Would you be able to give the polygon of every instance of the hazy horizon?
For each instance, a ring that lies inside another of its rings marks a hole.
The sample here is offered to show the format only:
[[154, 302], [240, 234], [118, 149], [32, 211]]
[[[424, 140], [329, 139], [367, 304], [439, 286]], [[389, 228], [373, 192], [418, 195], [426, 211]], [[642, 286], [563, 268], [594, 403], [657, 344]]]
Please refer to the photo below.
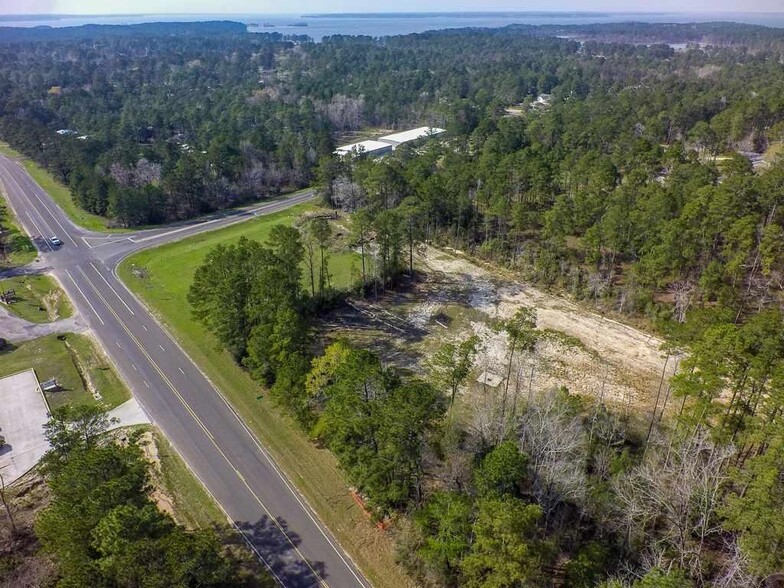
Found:
[[250, 17], [257, 16], [330, 16], [337, 17], [350, 15], [360, 17], [364, 16], [385, 15], [399, 16], [414, 15], [428, 16], [451, 15], [455, 16], [476, 14], [477, 15], [541, 15], [556, 16], [560, 14], [569, 15], [601, 15], [605, 14], [626, 15], [656, 15], [691, 16], [704, 15], [708, 16], [757, 15], [775, 14], [784, 16], [784, 9], [776, 11], [718, 11], [714, 10], [686, 11], [643, 11], [639, 10], [631, 11], [611, 10], [603, 11], [571, 11], [567, 10], [537, 11], [521, 11], [501, 10], [485, 11], [471, 10], [449, 11], [359, 12], [361, 11], [331, 12], [315, 10], [309, 11], [275, 12], [159, 12], [153, 11], [86, 13], [67, 12], [47, 13], [32, 13], [0, 12], [0, 17], [77, 17], [86, 18], [93, 17], [100, 18], [119, 17], [152, 16], [171, 17], [175, 16], [204, 17], [220, 19], [236, 16]]
[[658, 13], [689, 14], [779, 14], [784, 12], [781, 0], [693, 0], [685, 3], [681, 0], [661, 0], [650, 2], [631, 2], [620, 0], [595, 0], [587, 2], [576, 2], [572, 0], [550, 0], [545, 11], [541, 4], [532, 1], [502, 0], [399, 0], [392, 2], [381, 2], [370, 11], [365, 0], [290, 0], [284, 13], [277, 3], [248, 0], [222, 0], [219, 4], [212, 0], [116, 0], [108, 6], [106, 0], [0, 0], [0, 15], [104, 16], [139, 15], [194, 15], [217, 16], [238, 14], [283, 15], [307, 13], [340, 15], [345, 14], [468, 13], [579, 13], [608, 12], [630, 14], [654, 14]]
[[[575, 10], [564, 9], [542, 10], [499, 9], [488, 10], [474, 9], [451, 10], [364, 11], [359, 10], [343, 11], [308, 11], [309, 14], [331, 16], [358, 15], [480, 15], [506, 14], [513, 15], [555, 15], [559, 14], [570, 15], [575, 14], [584, 15], [612, 13], [617, 14], [680, 14], [684, 15], [705, 14], [784, 14], [784, 8], [777, 10], [727, 10], [705, 9], [681, 10], [649, 10], [639, 9], [631, 10], [609, 9]], [[264, 11], [244, 11], [222, 12], [196, 11], [158, 11], [152, 10], [121, 12], [4, 12], [0, 6], [0, 16], [94, 16], [98, 17], [109, 16], [175, 16], [179, 15], [196, 16], [266, 15], [277, 15], [288, 16], [302, 14], [303, 11], [282, 12]]]

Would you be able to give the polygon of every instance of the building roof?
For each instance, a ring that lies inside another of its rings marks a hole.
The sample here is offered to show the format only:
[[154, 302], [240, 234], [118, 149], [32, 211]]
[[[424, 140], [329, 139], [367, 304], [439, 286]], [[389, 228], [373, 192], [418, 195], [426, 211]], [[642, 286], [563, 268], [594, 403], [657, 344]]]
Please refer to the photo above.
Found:
[[337, 147], [335, 152], [340, 155], [345, 155], [353, 153], [364, 153], [369, 154], [381, 151], [389, 150], [392, 146], [388, 143], [374, 140], [366, 140], [359, 142]]
[[445, 130], [438, 128], [425, 126], [384, 136], [378, 140], [396, 144], [404, 143], [445, 132]]

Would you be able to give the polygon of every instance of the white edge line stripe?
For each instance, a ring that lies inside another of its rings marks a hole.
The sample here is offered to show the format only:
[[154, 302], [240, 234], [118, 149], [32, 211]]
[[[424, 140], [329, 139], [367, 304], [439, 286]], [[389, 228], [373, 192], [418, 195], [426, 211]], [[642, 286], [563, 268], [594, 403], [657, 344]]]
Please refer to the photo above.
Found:
[[[19, 194], [24, 198], [30, 200], [26, 193], [19, 184], [10, 172], [7, 177], [16, 187], [19, 191]], [[35, 222], [30, 215], [29, 211], [26, 212], [31, 221], [40, 234], [40, 228]], [[49, 249], [53, 251], [51, 244], [49, 244], [47, 237], [41, 233], [41, 237], [45, 240]], [[41, 214], [41, 221], [45, 226], [48, 230], [50, 228]], [[40, 212], [33, 206], [30, 207], [37, 211], [40, 216]], [[8, 197], [9, 201], [10, 201], [10, 196]]]
[[130, 313], [130, 314], [135, 316], [135, 314], [125, 301], [121, 298], [119, 294], [115, 289], [101, 273], [91, 260], [89, 263], [97, 274], [112, 291]]
[[50, 243], [48, 239], [43, 233], [38, 225], [32, 217], [28, 211], [26, 213], [30, 221], [33, 225], [36, 231], [39, 235], [39, 237], [46, 245], [50, 252], [53, 252], [54, 250]]
[[[266, 505], [247, 482], [216, 441], [212, 434], [199, 417], [150, 355], [135, 337], [127, 326], [108, 304], [100, 292], [86, 274], [81, 267], [79, 269], [96, 294], [107, 306], [109, 312], [113, 314], [120, 325], [127, 333], [150, 363], [154, 367], [165, 383], [180, 401], [190, 415], [211, 440], [215, 448], [243, 483], [251, 495], [275, 524], [282, 534], [291, 545], [294, 550], [313, 573], [320, 585], [329, 588], [329, 586], [312, 564], [299, 549], [298, 545], [294, 544], [290, 536], [268, 509]], [[149, 388], [151, 387], [145, 379], [144, 384]]]
[[[27, 176], [34, 186], [32, 193], [41, 204], [41, 205], [57, 224], [66, 236], [72, 242], [74, 246], [78, 247], [78, 245], [68, 232], [52, 212], [38, 193], [39, 190], [44, 193], [49, 198], [48, 194], [47, 194], [28, 173]], [[21, 191], [22, 189], [17, 182], [17, 186]]]
[[67, 269], [65, 271], [68, 276], [74, 285], [85, 300], [103, 326], [105, 324], [103, 320], [97, 312], [92, 304], [86, 296], [79, 286], [75, 281], [73, 277]]
[[[242, 420], [237, 412], [204, 372], [189, 356], [166, 328], [164, 328], [146, 304], [119, 279], [117, 268], [124, 259], [139, 250], [135, 250], [122, 257], [115, 265], [112, 272], [118, 279], [125, 289], [153, 318], [159, 327], [185, 357], [195, 366], [217, 394], [226, 405], [265, 458], [303, 509], [308, 516], [354, 577], [363, 586], [370, 586], [366, 580], [356, 574], [361, 571], [350, 556], [346, 554], [352, 562], [347, 561], [342, 548], [336, 545], [337, 539], [330, 536], [325, 529], [326, 525], [315, 515], [313, 510], [298, 490], [294, 487], [280, 468], [274, 461], [269, 453], [263, 448], [255, 435]], [[290, 207], [313, 198], [314, 194], [310, 194], [296, 202], [288, 202]], [[226, 224], [223, 228], [249, 219], [243, 219]], [[145, 239], [155, 238], [162, 235], [155, 235]], [[275, 202], [265, 206], [276, 205], [280, 203]]]

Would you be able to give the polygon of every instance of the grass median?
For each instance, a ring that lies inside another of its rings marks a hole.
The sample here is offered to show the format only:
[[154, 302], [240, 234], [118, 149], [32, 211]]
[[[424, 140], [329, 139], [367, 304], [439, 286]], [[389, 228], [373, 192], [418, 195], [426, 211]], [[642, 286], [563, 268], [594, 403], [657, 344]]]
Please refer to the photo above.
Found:
[[0, 246], [4, 248], [0, 253], [0, 268], [13, 267], [25, 265], [34, 261], [37, 256], [37, 251], [29, 237], [22, 231], [21, 227], [7, 202], [0, 201], [0, 230], [2, 242]]
[[[242, 236], [264, 241], [273, 225], [280, 223], [292, 224], [302, 212], [312, 209], [312, 205], [301, 205], [288, 210], [135, 254], [124, 261], [119, 268], [120, 277], [148, 306], [167, 327], [190, 356], [226, 396], [322, 519], [375, 586], [397, 588], [413, 585], [395, 561], [394, 541], [388, 534], [372, 525], [365, 514], [354, 502], [348, 490], [348, 483], [331, 452], [314, 445], [292, 419], [269, 402], [259, 384], [251, 379], [216, 342], [213, 336], [191, 317], [186, 296], [195, 271], [213, 245], [231, 243]], [[349, 283], [355, 255], [349, 252], [332, 252], [330, 268], [334, 284], [339, 287]]]
[[0, 293], [15, 291], [13, 302], [5, 307], [13, 314], [27, 321], [38, 323], [46, 323], [70, 317], [73, 312], [69, 299], [55, 281], [47, 275], [39, 274], [35, 275], [22, 275], [0, 280]]

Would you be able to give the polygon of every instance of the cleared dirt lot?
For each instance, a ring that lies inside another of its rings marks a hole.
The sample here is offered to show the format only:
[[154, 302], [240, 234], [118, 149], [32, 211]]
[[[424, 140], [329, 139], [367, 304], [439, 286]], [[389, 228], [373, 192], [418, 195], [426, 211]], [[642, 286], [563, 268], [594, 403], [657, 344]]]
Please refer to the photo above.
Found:
[[[661, 350], [662, 341], [651, 335], [608, 318], [562, 298], [557, 297], [480, 266], [459, 254], [427, 247], [420, 250], [415, 258], [422, 278], [405, 291], [389, 294], [375, 301], [358, 301], [334, 314], [329, 320], [332, 336], [344, 336], [375, 349], [386, 361], [415, 372], [423, 372], [423, 361], [443, 342], [461, 340], [475, 333], [483, 345], [476, 361], [475, 376], [487, 371], [502, 377], [507, 375], [509, 342], [505, 333], [497, 328], [499, 321], [509, 319], [523, 305], [537, 310], [537, 328], [550, 334], [538, 343], [534, 353], [521, 356], [512, 367], [512, 380], [521, 379], [517, 386], [528, 390], [539, 391], [558, 386], [565, 386], [575, 393], [599, 397], [607, 402], [644, 410], [652, 406], [664, 374], [664, 389], [678, 362]], [[470, 389], [482, 388], [486, 394], [487, 388], [474, 384]]]

